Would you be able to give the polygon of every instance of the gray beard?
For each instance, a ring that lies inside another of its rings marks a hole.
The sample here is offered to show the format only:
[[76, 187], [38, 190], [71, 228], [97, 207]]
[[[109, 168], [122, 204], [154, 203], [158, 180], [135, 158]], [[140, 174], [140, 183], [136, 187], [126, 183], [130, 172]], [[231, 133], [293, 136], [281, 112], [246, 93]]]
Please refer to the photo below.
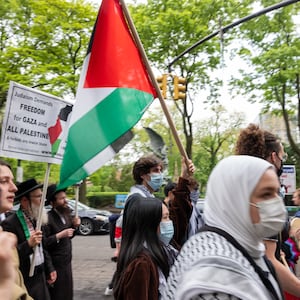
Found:
[[[31, 207], [30, 212], [33, 219], [37, 221], [39, 214], [39, 206], [37, 206], [34, 204], [32, 204]], [[48, 215], [45, 209], [43, 208], [41, 219], [41, 224], [44, 225], [48, 223]]]

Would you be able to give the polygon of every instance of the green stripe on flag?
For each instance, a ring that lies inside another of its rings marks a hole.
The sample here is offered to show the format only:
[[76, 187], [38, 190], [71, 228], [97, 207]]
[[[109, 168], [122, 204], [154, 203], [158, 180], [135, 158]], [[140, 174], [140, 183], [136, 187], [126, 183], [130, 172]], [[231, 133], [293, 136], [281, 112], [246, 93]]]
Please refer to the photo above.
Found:
[[[74, 123], [70, 128], [64, 158], [62, 163], [60, 181], [61, 186], [70, 177], [75, 177], [74, 173], [83, 175], [85, 172], [80, 170], [84, 164], [112, 143], [135, 125], [139, 121], [147, 107], [152, 103], [153, 95], [135, 89], [123, 88], [116, 88], [113, 92], [100, 102], [91, 110]], [[75, 183], [85, 178], [81, 176], [74, 181]], [[95, 166], [95, 171], [100, 167], [101, 166]]]
[[53, 156], [55, 156], [58, 150], [59, 146], [61, 142], [61, 139], [57, 139], [53, 144], [51, 148], [52, 157]]
[[77, 171], [71, 174], [70, 175], [68, 178], [67, 177], [63, 183], [62, 180], [59, 184], [58, 188], [60, 189], [62, 188], [66, 188], [79, 182], [80, 180], [85, 178], [91, 174], [89, 174], [87, 173], [84, 168], [79, 168]]

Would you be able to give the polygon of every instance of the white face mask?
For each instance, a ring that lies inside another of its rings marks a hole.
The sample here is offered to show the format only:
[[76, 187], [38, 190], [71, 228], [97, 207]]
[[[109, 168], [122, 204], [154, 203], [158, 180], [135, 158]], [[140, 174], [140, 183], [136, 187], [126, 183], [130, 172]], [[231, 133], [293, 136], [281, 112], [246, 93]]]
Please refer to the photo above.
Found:
[[273, 199], [264, 201], [255, 204], [250, 202], [250, 205], [257, 207], [259, 211], [260, 222], [254, 225], [257, 236], [262, 239], [267, 238], [273, 236], [277, 234], [282, 230], [284, 225], [287, 220], [287, 212], [284, 205], [283, 201], [281, 197], [278, 196]]

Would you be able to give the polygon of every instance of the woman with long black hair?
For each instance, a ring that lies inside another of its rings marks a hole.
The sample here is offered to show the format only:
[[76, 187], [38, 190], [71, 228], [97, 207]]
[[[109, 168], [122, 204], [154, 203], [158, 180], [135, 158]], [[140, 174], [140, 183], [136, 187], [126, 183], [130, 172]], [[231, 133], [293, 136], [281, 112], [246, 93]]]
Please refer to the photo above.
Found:
[[177, 250], [170, 244], [174, 231], [173, 224], [169, 217], [169, 212], [167, 206], [160, 200], [156, 198], [145, 198], [138, 194], [133, 194], [128, 199], [125, 206], [123, 220], [122, 244], [118, 260], [114, 284], [114, 293], [115, 299], [140, 299], [147, 300], [159, 298], [166, 284], [166, 280], [168, 276], [170, 267], [173, 263], [177, 254]]

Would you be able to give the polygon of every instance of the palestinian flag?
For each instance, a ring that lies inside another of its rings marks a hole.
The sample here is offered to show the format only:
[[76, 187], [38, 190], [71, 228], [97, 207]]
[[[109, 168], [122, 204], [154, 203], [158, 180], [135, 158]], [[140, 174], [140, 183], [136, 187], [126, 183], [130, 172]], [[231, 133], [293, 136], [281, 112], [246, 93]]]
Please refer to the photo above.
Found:
[[148, 73], [142, 61], [140, 53], [136, 45], [118, 0], [103, 0], [98, 15], [84, 63], [77, 90], [76, 99], [71, 118], [66, 147], [61, 167], [59, 189], [67, 187], [76, 183], [93, 173], [114, 156], [132, 137], [130, 130], [140, 119], [157, 94], [149, 78]]
[[56, 154], [61, 141], [61, 139], [59, 139], [59, 137], [62, 132], [62, 128], [61, 123], [59, 118], [57, 117], [55, 125], [48, 128], [49, 137], [51, 146], [51, 151], [53, 156]]
[[67, 124], [67, 120], [72, 110], [72, 106], [71, 105], [67, 105], [61, 109], [54, 125], [49, 127], [48, 130], [51, 147], [52, 156], [55, 156], [58, 151], [64, 136], [66, 124]]

